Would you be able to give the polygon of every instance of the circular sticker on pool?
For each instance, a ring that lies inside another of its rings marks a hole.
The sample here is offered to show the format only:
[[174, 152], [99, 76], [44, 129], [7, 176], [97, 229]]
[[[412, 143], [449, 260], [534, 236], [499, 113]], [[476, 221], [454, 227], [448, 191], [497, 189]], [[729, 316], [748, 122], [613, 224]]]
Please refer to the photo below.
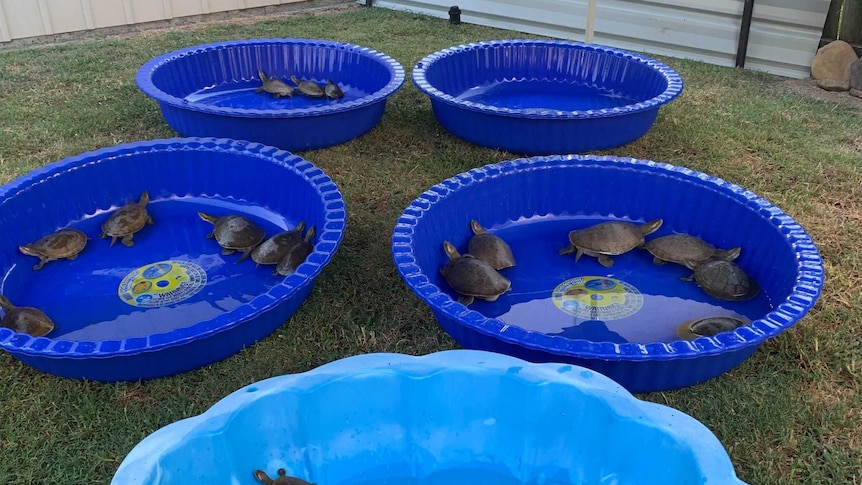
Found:
[[621, 280], [599, 276], [584, 276], [570, 279], [561, 283], [553, 290], [552, 300], [557, 307], [564, 312], [582, 319], [603, 321], [623, 319], [636, 313], [643, 306], [643, 296], [635, 287]]
[[206, 272], [197, 264], [187, 261], [179, 261], [167, 260], [146, 265], [134, 270], [124, 277], [118, 288], [118, 294], [121, 300], [130, 305], [140, 307], [160, 307], [184, 301], [197, 293], [205, 286], [207, 279]]

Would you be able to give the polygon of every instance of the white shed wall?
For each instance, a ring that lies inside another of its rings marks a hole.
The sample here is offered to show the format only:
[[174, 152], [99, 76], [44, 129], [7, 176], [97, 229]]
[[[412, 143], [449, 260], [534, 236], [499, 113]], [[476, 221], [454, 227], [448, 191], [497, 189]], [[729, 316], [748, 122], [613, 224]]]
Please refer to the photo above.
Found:
[[149, 22], [170, 20], [182, 17], [288, 4], [302, 2], [306, 0], [0, 0], [0, 42], [8, 42], [13, 40], [126, 25], [133, 25]]
[[[593, 42], [623, 49], [697, 60], [732, 67], [735, 61], [744, 0], [664, 0], [644, 1], [622, 0], [597, 0]], [[796, 78], [810, 76], [810, 64], [819, 44], [830, 0], [755, 0], [745, 68]], [[509, 29], [532, 34], [583, 41], [585, 36], [587, 9], [587, 0], [535, 0], [531, 1], [501, 0], [386, 0], [373, 2], [374, 6], [424, 13], [438, 17], [448, 18], [449, 6], [459, 5], [463, 22]]]

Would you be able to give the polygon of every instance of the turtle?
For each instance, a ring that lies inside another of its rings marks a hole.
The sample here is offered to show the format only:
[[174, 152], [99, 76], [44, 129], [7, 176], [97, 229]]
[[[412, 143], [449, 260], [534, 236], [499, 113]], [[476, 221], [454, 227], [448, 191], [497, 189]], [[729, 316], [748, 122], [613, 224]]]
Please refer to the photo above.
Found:
[[598, 258], [598, 262], [605, 267], [613, 266], [612, 256], [620, 255], [644, 244], [644, 237], [658, 230], [663, 223], [663, 219], [656, 219], [640, 225], [625, 221], [611, 221], [599, 223], [586, 228], [571, 231], [568, 235], [570, 244], [559, 251], [560, 255], [576, 253], [575, 262], [584, 254]]
[[470, 225], [472, 231], [474, 235], [470, 240], [468, 244], [468, 253], [485, 262], [491, 265], [494, 269], [499, 270], [515, 266], [516, 263], [510, 246], [501, 238], [493, 234], [486, 232], [477, 220], [471, 220]]
[[759, 292], [759, 286], [736, 262], [720, 259], [710, 259], [699, 262], [687, 261], [686, 266], [694, 271], [692, 275], [680, 278], [684, 281], [694, 281], [708, 294], [718, 299], [730, 301], [743, 301], [753, 299]]
[[148, 213], [146, 207], [149, 201], [149, 193], [146, 191], [142, 193], [138, 202], [130, 202], [116, 210], [102, 225], [102, 232], [100, 238], [112, 237], [110, 245], [112, 247], [119, 237], [123, 245], [130, 247], [134, 245], [133, 234], [139, 231], [148, 224], [153, 224], [153, 219]]
[[84, 233], [76, 229], [70, 228], [65, 228], [43, 237], [33, 243], [29, 243], [19, 247], [19, 251], [26, 255], [40, 258], [39, 263], [32, 267], [35, 270], [39, 270], [49, 261], [64, 259], [74, 260], [87, 244], [88, 238]]
[[272, 94], [275, 98], [286, 97], [292, 97], [296, 89], [295, 87], [289, 85], [283, 81], [275, 78], [270, 78], [259, 68], [258, 73], [259, 77], [263, 84], [255, 90], [256, 93], [266, 92]]
[[725, 250], [718, 249], [713, 245], [697, 237], [682, 233], [663, 236], [647, 241], [643, 247], [654, 256], [653, 263], [663, 265], [669, 262], [684, 265], [686, 261], [700, 262], [712, 258], [732, 261], [738, 258], [741, 252], [741, 247], [736, 247]]
[[490, 302], [496, 301], [498, 297], [511, 289], [511, 281], [502, 275], [489, 264], [468, 253], [461, 256], [456, 248], [448, 241], [444, 241], [443, 246], [449, 260], [440, 271], [451, 288], [461, 295], [457, 301], [468, 307], [476, 297]]
[[291, 79], [298, 87], [299, 91], [308, 96], [318, 98], [326, 96], [324, 89], [320, 87], [317, 83], [310, 81], [302, 81], [298, 79], [295, 75], [291, 75]]
[[264, 240], [265, 236], [264, 230], [248, 219], [240, 215], [232, 214], [221, 216], [217, 216], [202, 212], [197, 213], [202, 220], [212, 223], [214, 227], [213, 231], [206, 237], [215, 239], [222, 248], [222, 255], [229, 255], [241, 250], [242, 256], [235, 261], [237, 263], [249, 257], [252, 250]]
[[701, 337], [713, 336], [723, 332], [730, 331], [748, 324], [749, 322], [736, 317], [724, 316], [708, 317], [690, 320], [684, 322], [677, 327], [677, 334], [681, 339], [690, 340]]
[[267, 475], [263, 470], [254, 470], [253, 474], [256, 480], [257, 480], [265, 485], [314, 485], [316, 484], [291, 476], [287, 476], [285, 468], [282, 468], [277, 471], [278, 477], [274, 480]]
[[267, 265], [277, 265], [284, 257], [298, 242], [302, 240], [302, 233], [306, 225], [306, 221], [301, 221], [294, 229], [276, 234], [254, 248], [251, 253], [251, 258], [258, 265], [262, 264]]
[[18, 307], [12, 304], [6, 296], [0, 294], [0, 306], [6, 311], [0, 322], [0, 327], [6, 327], [18, 333], [27, 334], [34, 337], [39, 337], [47, 335], [55, 328], [55, 324], [47, 315], [37, 308], [31, 307]]
[[316, 232], [316, 227], [311, 225], [304, 238], [296, 242], [288, 251], [278, 264], [273, 273], [278, 275], [287, 276], [293, 273], [305, 260], [312, 251], [313, 247], [312, 241]]
[[324, 88], [324, 92], [327, 97], [334, 99], [338, 99], [343, 97], [344, 93], [337, 83], [333, 82], [331, 79], [327, 79], [327, 83]]

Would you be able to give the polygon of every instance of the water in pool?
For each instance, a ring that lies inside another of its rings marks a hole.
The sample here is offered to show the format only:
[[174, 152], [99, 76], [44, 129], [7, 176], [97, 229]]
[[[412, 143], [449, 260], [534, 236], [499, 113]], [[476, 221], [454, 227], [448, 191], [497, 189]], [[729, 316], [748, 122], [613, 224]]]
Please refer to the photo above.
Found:
[[15, 304], [38, 307], [54, 320], [56, 328], [48, 337], [75, 341], [118, 339], [147, 336], [183, 327], [227, 312], [265, 292], [285, 278], [271, 274], [273, 266], [256, 266], [250, 258], [237, 264], [238, 254], [222, 256], [220, 246], [207, 236], [214, 226], [198, 218], [197, 211], [219, 215], [239, 212], [263, 227], [268, 236], [295, 226], [298, 221], [289, 221], [282, 216], [256, 206], [213, 199], [183, 198], [151, 202], [147, 207], [155, 222], [134, 235], [134, 246], [126, 247], [119, 240], [110, 248], [110, 239], [99, 239], [101, 225], [110, 214], [104, 213], [76, 222], [71, 226], [86, 233], [90, 238], [86, 247], [76, 260], [52, 261], [36, 272], [31, 268], [39, 259], [23, 256], [3, 275], [2, 290]]
[[[568, 244], [567, 233], [573, 229], [586, 227], [607, 219], [550, 218], [516, 223], [488, 229], [502, 238], [511, 246], [517, 263], [515, 267], [504, 269], [500, 272], [512, 281], [512, 289], [493, 303], [477, 299], [469, 308], [508, 324], [533, 331], [576, 339], [620, 343], [646, 343], [678, 340], [675, 328], [684, 321], [709, 316], [734, 316], [753, 321], [772, 309], [766, 293], [762, 291], [752, 300], [741, 302], [722, 301], [707, 295], [693, 282], [680, 281], [680, 277], [691, 276], [692, 271], [678, 264], [655, 265], [648, 251], [637, 248], [623, 255], [614, 257], [614, 265], [608, 269], [600, 265], [595, 258], [583, 255], [576, 264], [574, 255], [559, 255], [559, 250]], [[663, 227], [646, 239], [673, 233], [672, 228]], [[466, 253], [466, 241], [457, 249]]]
[[[224, 108], [256, 109], [265, 110], [297, 109], [326, 106], [349, 102], [367, 96], [369, 93], [350, 85], [341, 83], [335, 79], [344, 93], [344, 97], [339, 99], [315, 98], [303, 95], [296, 91], [293, 97], [284, 97], [276, 98], [271, 94], [263, 92], [257, 94], [256, 89], [261, 85], [260, 81], [256, 81], [244, 83], [234, 83], [201, 89], [185, 97], [188, 102]], [[313, 79], [323, 87], [327, 80]], [[288, 79], [281, 79], [292, 86], [294, 84]]]
[[[489, 468], [471, 468], [465, 467], [438, 471], [424, 478], [406, 477], [383, 478], [366, 481], [360, 479], [342, 483], [341, 485], [574, 485], [570, 480], [560, 480], [541, 475], [526, 482], [509, 474]], [[567, 471], [561, 471], [561, 475], [568, 475]], [[598, 483], [612, 483], [610, 482], [595, 482]]]
[[608, 109], [633, 104], [640, 101], [625, 97], [618, 93], [590, 86], [537, 80], [497, 82], [472, 88], [460, 94], [457, 99], [501, 108], [520, 109], [546, 109], [566, 111]]

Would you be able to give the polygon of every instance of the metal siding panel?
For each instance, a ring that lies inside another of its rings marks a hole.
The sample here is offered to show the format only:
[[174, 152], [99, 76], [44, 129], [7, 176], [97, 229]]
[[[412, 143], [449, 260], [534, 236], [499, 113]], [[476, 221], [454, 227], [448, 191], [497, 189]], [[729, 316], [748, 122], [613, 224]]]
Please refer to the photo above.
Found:
[[208, 4], [210, 12], [222, 12], [227, 11], [236, 10], [240, 7], [237, 0], [209, 0]]
[[85, 14], [80, 1], [60, 0], [45, 0], [44, 4], [45, 8], [45, 13], [49, 16], [52, 33], [63, 33], [83, 30], [87, 30], [87, 23]]
[[152, 0], [130, 0], [131, 8], [131, 23], [133, 24], [164, 20], [168, 18], [165, 14], [164, 8], [161, 2], [156, 2]]
[[122, 2], [114, 0], [89, 0], [91, 11], [91, 15], [95, 28], [110, 27], [127, 24]]
[[43, 26], [43, 22], [38, 3], [31, 0], [6, 0], [4, 3], [4, 10], [8, 15], [7, 20], [9, 27], [9, 34], [12, 39], [23, 38], [38, 36], [47, 34]]
[[[744, 0], [602, 0], [597, 3], [594, 43], [648, 53], [693, 59], [728, 66], [734, 66]], [[800, 78], [809, 76], [811, 60], [818, 45], [830, 0], [756, 0], [746, 61], [747, 68]], [[462, 11], [462, 21], [529, 33], [582, 41], [586, 22], [586, 1], [543, 0], [529, 3], [529, 8], [513, 0], [461, 0], [458, 4]], [[425, 13], [437, 17], [448, 18], [448, 7], [457, 2], [434, 0], [390, 0], [373, 3], [381, 7]]]
[[184, 17], [185, 16], [199, 15], [203, 13], [201, 2], [194, 0], [170, 0], [171, 4], [172, 18]]

